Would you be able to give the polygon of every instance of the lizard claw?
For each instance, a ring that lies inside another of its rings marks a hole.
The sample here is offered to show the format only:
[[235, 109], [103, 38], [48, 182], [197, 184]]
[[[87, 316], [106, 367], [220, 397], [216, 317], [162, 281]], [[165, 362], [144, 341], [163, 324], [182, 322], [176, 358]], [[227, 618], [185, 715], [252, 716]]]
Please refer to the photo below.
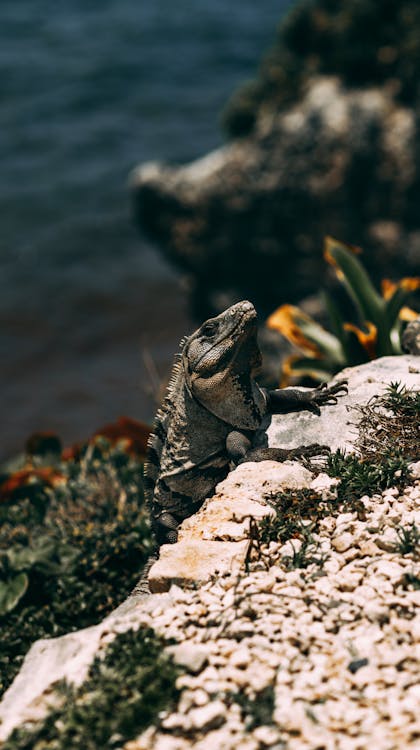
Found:
[[346, 380], [342, 380], [330, 385], [324, 382], [312, 392], [312, 397], [310, 401], [310, 410], [319, 415], [321, 406], [337, 404], [340, 396], [348, 393], [348, 383]]

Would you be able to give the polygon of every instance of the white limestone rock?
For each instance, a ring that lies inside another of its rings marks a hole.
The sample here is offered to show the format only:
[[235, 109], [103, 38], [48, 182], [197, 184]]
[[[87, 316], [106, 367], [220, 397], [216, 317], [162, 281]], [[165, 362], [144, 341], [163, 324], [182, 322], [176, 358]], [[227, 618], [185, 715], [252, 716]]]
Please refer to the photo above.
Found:
[[189, 717], [192, 728], [202, 731], [219, 728], [226, 720], [227, 709], [224, 703], [220, 700], [215, 700], [201, 707], [196, 708], [189, 712]]
[[354, 407], [364, 405], [373, 397], [381, 394], [391, 382], [400, 382], [410, 388], [420, 389], [420, 363], [418, 357], [411, 355], [384, 357], [356, 367], [348, 368], [336, 375], [332, 382], [344, 379], [348, 379], [348, 395], [339, 398], [337, 405], [322, 407], [320, 416], [305, 412], [274, 416], [267, 432], [270, 447], [292, 448], [313, 443], [327, 444], [333, 451], [338, 449], [354, 452], [354, 444], [358, 434], [357, 423], [360, 418]]
[[189, 671], [195, 674], [201, 671], [208, 658], [209, 650], [205, 645], [191, 643], [190, 641], [184, 642], [168, 648], [168, 652], [172, 654], [174, 662], [179, 665], [184, 667]]
[[[179, 543], [162, 547], [160, 560], [151, 569], [151, 588], [157, 592], [142, 601], [132, 597], [99, 625], [60, 638], [38, 641], [31, 649], [20, 672], [0, 703], [0, 742], [20, 723], [42, 718], [52, 697], [53, 684], [62, 678], [77, 683], [82, 682], [95, 655], [109, 644], [115, 634], [133, 627], [152, 627], [161, 635], [176, 642], [171, 649], [176, 662], [188, 670], [176, 680], [181, 693], [177, 708], [164, 718], [164, 731], [150, 729], [125, 746], [124, 750], [206, 750], [210, 747], [250, 750], [285, 744], [292, 750], [313, 747], [313, 743], [355, 748], [361, 736], [365, 745], [411, 747], [410, 738], [415, 730], [419, 695], [415, 685], [417, 679], [420, 631], [420, 594], [409, 581], [420, 578], [418, 563], [411, 555], [402, 555], [396, 548], [398, 526], [419, 525], [420, 488], [416, 482], [402, 492], [392, 488], [371, 498], [362, 497], [367, 521], [358, 521], [357, 514], [349, 511], [322, 520], [315, 536], [320, 552], [328, 553], [321, 569], [313, 564], [303, 570], [287, 570], [278, 558], [298, 548], [299, 540], [268, 546], [265, 561], [249, 562], [249, 571], [245, 570], [249, 541], [246, 537], [251, 518], [258, 520], [273, 512], [265, 498], [288, 487], [310, 487], [328, 495], [335, 487], [324, 475], [316, 476], [296, 462], [267, 462], [242, 464], [218, 486], [216, 496], [207, 500], [200, 511], [181, 526]], [[391, 380], [398, 380], [420, 388], [420, 374], [409, 357], [383, 359], [350, 371], [349, 398], [358, 397], [351, 403], [361, 403]], [[278, 725], [261, 727], [249, 733], [238, 705], [222, 698], [240, 691], [258, 702], [258, 693], [273, 685], [276, 705], [273, 719]], [[307, 442], [327, 442], [324, 419], [302, 414], [319, 430]], [[343, 411], [338, 411], [327, 434], [332, 438], [334, 432], [347, 440]], [[350, 672], [348, 664], [364, 657], [369, 663]], [[332, 416], [341, 404], [323, 409], [324, 414]], [[368, 702], [358, 700], [363, 692]], [[293, 424], [300, 415], [292, 415]]]
[[199, 585], [209, 581], [212, 577], [238, 573], [243, 568], [249, 547], [249, 540], [237, 542], [218, 542], [196, 539], [184, 540], [172, 545], [163, 545], [160, 549], [160, 556], [149, 572], [149, 586], [152, 593], [161, 593], [169, 590], [173, 583], [180, 586]]
[[167, 594], [154, 597], [138, 602], [134, 598], [128, 601], [124, 614], [118, 614], [120, 607], [98, 625], [86, 628], [60, 637], [40, 640], [34, 643], [26, 656], [20, 671], [11, 685], [4, 695], [0, 704], [0, 743], [5, 740], [12, 730], [24, 722], [36, 721], [44, 715], [51, 700], [50, 694], [53, 685], [63, 679], [72, 684], [79, 685], [85, 680], [91, 663], [102, 646], [109, 642], [117, 632], [122, 632], [136, 626], [139, 613], [156, 607], [158, 602], [163, 607], [173, 606], [173, 598]]

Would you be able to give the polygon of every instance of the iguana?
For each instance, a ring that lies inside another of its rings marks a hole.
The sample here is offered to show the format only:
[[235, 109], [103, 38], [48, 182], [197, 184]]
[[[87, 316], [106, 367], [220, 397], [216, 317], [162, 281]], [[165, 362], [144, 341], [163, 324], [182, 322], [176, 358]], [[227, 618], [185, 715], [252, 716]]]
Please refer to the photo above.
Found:
[[266, 459], [283, 460], [299, 456], [319, 454], [322, 446], [314, 445], [291, 450], [254, 446], [256, 437], [268, 425], [270, 414], [306, 410], [319, 414], [321, 406], [336, 403], [339, 395], [347, 390], [344, 380], [328, 387], [324, 384], [312, 390], [283, 389], [269, 390], [259, 387], [254, 378], [261, 364], [261, 355], [257, 340], [257, 314], [251, 302], [242, 301], [203, 323], [198, 330], [181, 342], [181, 352], [175, 361], [165, 400], [156, 417], [153, 431], [149, 441], [145, 471], [145, 494], [151, 513], [152, 525], [158, 545], [176, 542], [178, 524], [198, 510], [205, 498], [212, 494], [217, 483], [226, 477], [231, 465], [241, 463], [245, 460], [258, 461]]

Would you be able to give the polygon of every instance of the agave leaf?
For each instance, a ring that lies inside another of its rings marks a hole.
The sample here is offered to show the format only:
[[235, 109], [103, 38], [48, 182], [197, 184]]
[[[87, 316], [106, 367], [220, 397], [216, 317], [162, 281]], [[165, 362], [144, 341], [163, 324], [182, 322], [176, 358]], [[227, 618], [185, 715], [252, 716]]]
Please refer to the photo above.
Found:
[[369, 359], [375, 359], [377, 348], [378, 331], [376, 326], [369, 321], [365, 321], [365, 326], [367, 329], [367, 333], [354, 324], [349, 323], [345, 323], [343, 327], [347, 331], [354, 333], [358, 341], [363, 348], [367, 352]]
[[330, 237], [325, 237], [324, 258], [329, 264], [333, 266], [340, 281], [344, 284], [358, 311], [361, 321], [370, 320], [377, 326], [384, 309], [384, 302], [373, 286], [367, 273], [354, 254], [359, 251], [352, 246], [338, 241]]
[[409, 322], [415, 320], [420, 317], [420, 313], [407, 306], [403, 306], [400, 311], [399, 314], [399, 319], [404, 322]]
[[[354, 330], [352, 324], [347, 324], [348, 327], [343, 327], [343, 336], [345, 336], [345, 348], [347, 355], [346, 366], [353, 366], [364, 363], [370, 360], [369, 354], [365, 346], [361, 342], [358, 335]], [[360, 330], [357, 326], [354, 327]]]
[[339, 368], [335, 364], [323, 359], [321, 360], [308, 357], [300, 357], [295, 355], [291, 355], [284, 360], [282, 367], [280, 386], [283, 387], [290, 385], [294, 378], [305, 376], [310, 377], [317, 381], [322, 382], [330, 379], [336, 373]]
[[335, 336], [341, 341], [342, 337], [343, 327], [344, 321], [340, 311], [337, 305], [330, 294], [325, 291], [324, 290], [321, 294], [331, 324], [331, 328]]
[[332, 334], [325, 329], [312, 318], [297, 307], [290, 305], [283, 305], [274, 312], [268, 319], [266, 323], [267, 327], [277, 330], [308, 357], [319, 358], [326, 356], [338, 364], [345, 362], [341, 342]]
[[408, 296], [412, 292], [420, 288], [420, 277], [405, 277], [397, 282], [393, 282], [387, 279], [382, 280], [381, 285], [382, 294], [386, 302], [385, 307], [386, 324], [392, 329]]
[[29, 581], [27, 576], [25, 573], [21, 573], [16, 576], [6, 581], [0, 581], [0, 615], [5, 615], [14, 609], [22, 598], [27, 590]]

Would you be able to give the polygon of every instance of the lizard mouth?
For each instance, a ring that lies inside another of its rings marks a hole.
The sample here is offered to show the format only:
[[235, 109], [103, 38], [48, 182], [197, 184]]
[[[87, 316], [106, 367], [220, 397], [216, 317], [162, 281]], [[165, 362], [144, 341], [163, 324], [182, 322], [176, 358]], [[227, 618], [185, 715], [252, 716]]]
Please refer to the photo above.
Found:
[[254, 306], [249, 302], [245, 303], [238, 303], [243, 307], [237, 312], [240, 312], [241, 316], [234, 330], [240, 329], [241, 327], [244, 328], [244, 331], [250, 328], [257, 329], [257, 314]]
[[257, 315], [255, 308], [251, 302], [245, 301], [232, 306], [229, 311], [233, 321], [240, 316], [233, 328], [232, 333], [237, 331], [240, 327], [248, 328], [249, 325], [254, 324], [256, 329]]

